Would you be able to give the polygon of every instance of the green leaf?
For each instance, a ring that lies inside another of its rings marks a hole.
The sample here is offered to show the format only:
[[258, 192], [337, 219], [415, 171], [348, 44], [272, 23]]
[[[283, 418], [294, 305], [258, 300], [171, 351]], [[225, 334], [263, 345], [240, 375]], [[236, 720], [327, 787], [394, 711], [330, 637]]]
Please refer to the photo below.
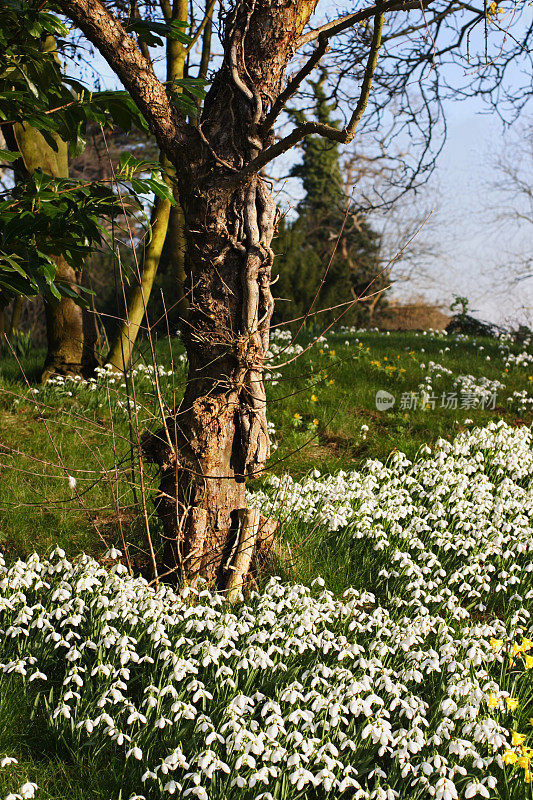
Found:
[[5, 161], [12, 163], [21, 158], [20, 152], [9, 151], [5, 150], [0, 150], [0, 160]]

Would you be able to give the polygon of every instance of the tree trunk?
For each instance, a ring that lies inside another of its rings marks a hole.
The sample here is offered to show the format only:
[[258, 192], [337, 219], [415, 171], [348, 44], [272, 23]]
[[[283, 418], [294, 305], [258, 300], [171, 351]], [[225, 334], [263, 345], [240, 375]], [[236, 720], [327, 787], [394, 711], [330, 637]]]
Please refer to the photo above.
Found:
[[151, 220], [151, 238], [145, 248], [144, 255], [140, 271], [140, 281], [134, 284], [128, 297], [126, 318], [121, 324], [120, 329], [111, 346], [107, 362], [118, 370], [125, 371], [129, 365], [134, 344], [144, 317], [166, 236], [171, 205], [169, 200], [157, 197], [154, 204]]
[[[43, 383], [53, 374], [66, 375], [88, 375], [94, 368], [96, 358], [93, 349], [84, 346], [82, 308], [70, 299], [64, 298], [57, 302], [46, 303], [47, 341], [48, 350], [42, 375]], [[37, 168], [54, 177], [68, 177], [68, 145], [56, 136], [57, 151], [53, 150], [39, 131], [24, 123], [14, 125], [14, 136], [23, 160], [25, 169], [30, 176]], [[61, 256], [56, 259], [57, 269], [57, 277], [76, 286], [77, 280], [75, 272]]]
[[187, 259], [191, 302], [182, 334], [189, 358], [189, 374], [184, 398], [174, 418], [167, 420], [167, 428], [146, 441], [145, 450], [161, 468], [162, 478], [159, 508], [170, 544], [166, 556], [168, 568], [178, 565], [183, 578], [189, 580], [198, 572], [223, 587], [230, 573], [231, 556], [237, 542], [239, 510], [246, 507], [245, 476], [261, 470], [269, 454], [265, 392], [262, 380], [262, 365], [268, 347], [269, 327], [273, 304], [270, 288], [270, 273], [273, 257], [270, 246], [277, 216], [276, 206], [263, 180], [255, 177], [246, 187], [234, 193], [218, 192], [218, 203], [215, 198], [216, 187], [204, 187], [184, 203], [188, 241]]
[[[43, 382], [53, 374], [72, 375], [88, 375], [97, 363], [94, 349], [83, 345], [83, 309], [70, 299], [64, 298], [56, 303], [47, 303], [46, 308], [48, 350], [42, 377]], [[20, 152], [25, 172], [30, 175], [38, 169], [53, 177], [68, 178], [69, 174], [68, 153], [68, 144], [60, 139], [56, 134], [52, 134], [56, 143], [55, 149], [50, 146], [39, 131], [26, 123], [16, 123], [12, 128], [12, 134], [16, 142], [16, 149]], [[76, 274], [63, 258], [56, 258], [58, 277], [73, 284], [77, 283]], [[42, 43], [43, 52], [52, 52], [57, 57], [56, 43], [53, 36], [47, 36]]]
[[186, 248], [183, 211], [179, 203], [170, 209], [168, 232], [161, 257], [161, 286], [169, 320], [169, 327], [171, 331], [181, 330], [182, 326], [187, 314], [188, 304], [186, 292], [185, 252]]
[[145, 453], [160, 466], [162, 479], [158, 506], [168, 542], [165, 567], [175, 568], [184, 581], [193, 583], [198, 574], [222, 588], [236, 584], [232, 576], [241, 538], [250, 536], [238, 520], [246, 519], [245, 476], [261, 472], [269, 454], [263, 364], [268, 349], [270, 321], [274, 305], [270, 285], [273, 256], [271, 245], [279, 214], [266, 180], [256, 174], [235, 187], [230, 177], [271, 143], [271, 135], [262, 131], [261, 126], [267, 107], [279, 93], [293, 44], [317, 2], [274, 0], [256, 5], [241, 3], [225, 20], [225, 60], [207, 96], [199, 128], [204, 147], [180, 183], [180, 199], [184, 214], [187, 245], [186, 264], [189, 311], [182, 335], [189, 358], [189, 371], [184, 400], [164, 429], [145, 439]]
[[22, 310], [23, 300], [22, 296], [18, 295], [14, 300], [9, 327], [7, 334], [8, 338], [12, 338], [13, 334], [17, 331], [19, 327]]
[[[82, 362], [84, 343], [84, 334], [83, 315], [81, 307], [68, 297], [54, 303], [49, 301], [45, 305], [47, 336], [47, 354], [41, 378], [44, 384], [52, 375], [74, 376], [85, 374]], [[60, 255], [55, 259], [57, 267], [56, 272], [57, 277], [72, 284], [76, 283], [76, 273]]]

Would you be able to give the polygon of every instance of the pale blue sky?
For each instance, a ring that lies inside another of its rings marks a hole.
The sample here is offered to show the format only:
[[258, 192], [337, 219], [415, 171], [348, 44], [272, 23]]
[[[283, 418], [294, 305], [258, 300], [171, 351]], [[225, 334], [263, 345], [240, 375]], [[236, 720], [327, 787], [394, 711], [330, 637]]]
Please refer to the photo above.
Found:
[[[448, 136], [436, 170], [423, 194], [423, 206], [433, 210], [431, 222], [420, 235], [429, 247], [433, 244], [438, 257], [420, 265], [420, 279], [415, 269], [411, 281], [400, 289], [400, 294], [406, 297], [422, 293], [448, 306], [454, 294], [467, 295], [479, 316], [501, 323], [520, 320], [533, 324], [533, 279], [513, 285], [509, 263], [513, 263], [513, 255], [533, 251], [533, 236], [530, 231], [521, 230], [511, 223], [498, 224], [491, 207], [496, 207], [500, 200], [497, 190], [488, 186], [495, 181], [494, 157], [507, 148], [507, 137], [513, 137], [513, 128], [505, 134], [498, 118], [479, 102], [472, 99], [459, 102], [447, 101], [445, 108], [448, 126]], [[97, 56], [93, 61], [108, 88], [117, 84], [109, 67]], [[331, 0], [323, 0], [315, 24], [324, 19], [321, 9], [332, 8]], [[298, 189], [296, 180], [287, 185], [297, 199]], [[335, 15], [342, 12], [342, 3], [335, 5]], [[398, 248], [405, 243], [398, 241]], [[524, 13], [531, 15], [532, 9]]]

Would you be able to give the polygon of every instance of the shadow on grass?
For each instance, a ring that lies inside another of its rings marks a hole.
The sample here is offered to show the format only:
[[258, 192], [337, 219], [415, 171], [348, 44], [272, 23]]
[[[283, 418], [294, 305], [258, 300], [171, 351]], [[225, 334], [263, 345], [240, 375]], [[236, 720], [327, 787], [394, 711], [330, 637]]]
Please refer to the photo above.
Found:
[[122, 766], [119, 762], [103, 765], [92, 758], [91, 751], [76, 752], [49, 726], [44, 710], [32, 708], [31, 692], [25, 691], [20, 678], [1, 676], [0, 681], [0, 759], [6, 756], [17, 758], [18, 763], [9, 764], [0, 770], [0, 796], [5, 797], [11, 793], [17, 793], [20, 786], [27, 782], [35, 782], [39, 788], [37, 795], [40, 800], [106, 800], [110, 797], [120, 795]]

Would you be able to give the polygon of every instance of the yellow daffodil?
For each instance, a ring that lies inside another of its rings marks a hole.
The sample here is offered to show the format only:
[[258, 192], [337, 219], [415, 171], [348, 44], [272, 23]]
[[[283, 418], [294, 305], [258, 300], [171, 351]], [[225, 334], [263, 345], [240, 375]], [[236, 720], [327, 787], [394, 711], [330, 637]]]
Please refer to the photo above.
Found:
[[489, 696], [487, 703], [488, 707], [492, 709], [498, 707], [500, 703], [500, 699], [493, 693], [492, 692]]
[[530, 669], [533, 668], [533, 656], [525, 653], [523, 657], [526, 669]]
[[517, 762], [518, 758], [517, 754], [513, 751], [512, 750], [508, 750], [504, 753], [503, 757], [503, 761], [505, 765], [511, 765]]
[[513, 746], [518, 746], [523, 744], [526, 738], [526, 734], [515, 732], [517, 731], [512, 731], [512, 736], [511, 740]]
[[511, 649], [511, 656], [514, 657], [522, 652], [521, 647], [516, 643], [514, 643]]
[[518, 760], [516, 761], [517, 765], [518, 766], [524, 769], [528, 769], [529, 767], [529, 760], [526, 756], [522, 756], [516, 759]]
[[529, 783], [533, 782], [532, 781], [532, 774], [530, 770], [528, 769], [527, 768], [524, 772], [524, 782]]
[[498, 650], [502, 647], [503, 643], [503, 640], [498, 640], [494, 638], [490, 638], [490, 644], [493, 650]]
[[523, 746], [522, 749], [522, 755], [530, 759], [533, 757], [533, 748], [525, 746]]
[[517, 709], [519, 704], [517, 699], [515, 698], [510, 697], [506, 697], [505, 700], [506, 705], [509, 711], [513, 711]]
[[522, 652], [525, 652], [533, 648], [533, 641], [530, 640], [524, 637], [522, 640], [521, 647]]

